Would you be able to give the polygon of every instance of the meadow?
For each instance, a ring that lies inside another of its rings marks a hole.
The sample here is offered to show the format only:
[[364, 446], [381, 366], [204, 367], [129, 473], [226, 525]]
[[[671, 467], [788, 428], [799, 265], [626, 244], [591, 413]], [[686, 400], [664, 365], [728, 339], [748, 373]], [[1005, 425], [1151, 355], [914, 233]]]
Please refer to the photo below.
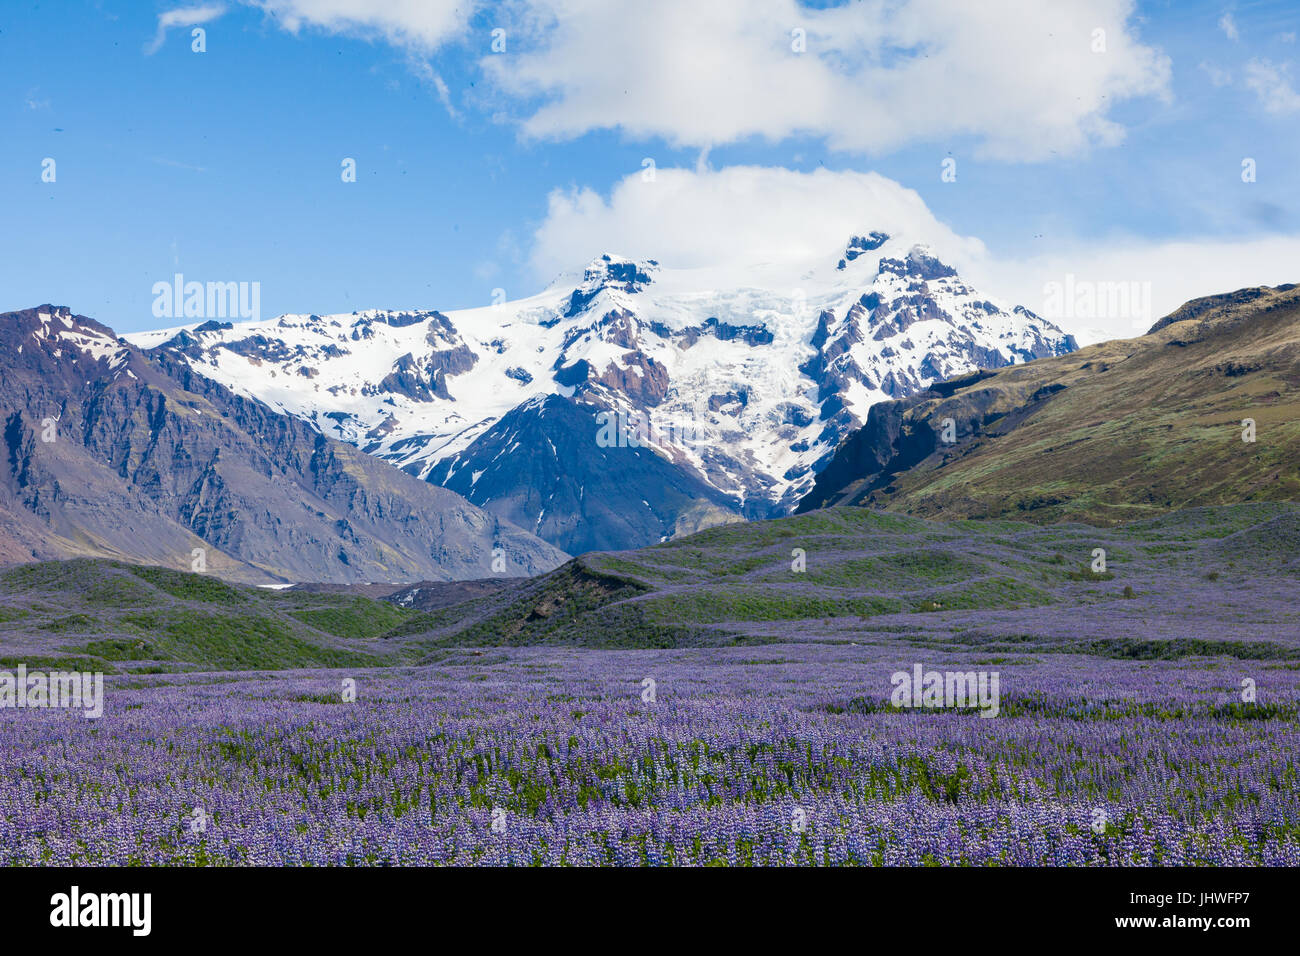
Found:
[[[345, 702], [340, 671], [117, 679], [105, 717], [93, 722], [70, 712], [7, 712], [0, 732], [0, 864], [620, 865], [1300, 865], [1300, 728], [1295, 718], [1300, 673], [1293, 664], [1100, 660], [1080, 657], [971, 659], [926, 654], [927, 666], [993, 668], [1001, 673], [1002, 713], [990, 720], [971, 712], [891, 708], [889, 674], [915, 659], [874, 646], [799, 646], [755, 650], [567, 651], [528, 649], [454, 653], [437, 666], [352, 672], [357, 699]], [[1241, 678], [1257, 681], [1258, 702], [1240, 702]]]
[[[588, 556], [548, 575], [435, 611], [353, 596], [257, 591], [184, 574], [85, 562], [34, 565], [1, 574], [0, 643], [5, 665], [102, 667], [107, 672], [104, 716], [93, 721], [72, 710], [0, 710], [0, 864], [185, 865], [1300, 865], [1300, 669], [1294, 505], [1208, 509], [1118, 529], [967, 522], [945, 525], [851, 509], [712, 531], [638, 552]], [[967, 707], [898, 707], [891, 676], [916, 667], [1000, 675], [996, 718]], [[1088, 563], [1094, 546], [1108, 550], [1105, 572]], [[805, 570], [790, 568], [795, 547], [805, 551]]]

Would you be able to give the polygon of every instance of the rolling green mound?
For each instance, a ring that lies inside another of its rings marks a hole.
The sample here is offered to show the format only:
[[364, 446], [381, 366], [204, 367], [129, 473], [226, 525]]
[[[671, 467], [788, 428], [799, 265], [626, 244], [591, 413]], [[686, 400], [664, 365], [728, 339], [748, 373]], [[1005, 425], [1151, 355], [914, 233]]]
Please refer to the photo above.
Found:
[[55, 667], [90, 666], [103, 672], [154, 670], [227, 670], [373, 666], [396, 662], [392, 649], [377, 640], [411, 614], [392, 605], [355, 596], [275, 591], [229, 584], [210, 576], [92, 559], [29, 564], [0, 572], [0, 656], [6, 664]]
[[437, 662], [453, 649], [529, 645], [652, 648], [803, 642], [858, 644], [904, 643], [921, 648], [981, 650], [991, 655], [1068, 653], [1147, 660], [1224, 655], [1241, 659], [1300, 660], [1300, 505], [1267, 502], [1183, 510], [1113, 527], [1000, 520], [943, 522], [856, 507], [838, 507], [766, 522], [720, 526], [638, 551], [588, 554], [537, 578], [514, 581], [456, 604], [424, 612], [347, 593], [275, 591], [225, 583], [207, 576], [93, 560], [41, 563], [0, 572], [0, 658], [7, 662], [90, 661], [103, 670], [269, 669], [379, 666]]

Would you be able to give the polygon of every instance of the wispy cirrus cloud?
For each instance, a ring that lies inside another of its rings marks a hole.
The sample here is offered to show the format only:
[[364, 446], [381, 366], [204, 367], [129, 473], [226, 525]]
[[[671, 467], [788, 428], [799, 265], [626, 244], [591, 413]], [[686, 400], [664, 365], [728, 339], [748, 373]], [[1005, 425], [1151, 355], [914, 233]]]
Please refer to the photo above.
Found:
[[1267, 113], [1283, 115], [1300, 111], [1300, 95], [1292, 84], [1288, 66], [1284, 64], [1276, 64], [1267, 59], [1253, 59], [1244, 66], [1244, 85], [1254, 93]]
[[226, 11], [226, 6], [219, 4], [204, 5], [176, 8], [159, 14], [158, 19], [157, 31], [154, 37], [144, 48], [144, 54], [149, 55], [156, 53], [165, 43], [167, 32], [174, 27], [191, 27], [206, 23], [221, 17]]

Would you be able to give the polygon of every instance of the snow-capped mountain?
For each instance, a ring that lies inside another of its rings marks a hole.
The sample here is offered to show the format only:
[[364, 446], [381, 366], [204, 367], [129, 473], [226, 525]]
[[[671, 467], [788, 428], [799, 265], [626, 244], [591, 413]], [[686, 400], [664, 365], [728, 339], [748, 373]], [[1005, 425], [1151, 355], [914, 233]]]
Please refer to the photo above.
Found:
[[463, 496], [568, 551], [638, 546], [735, 517], [764, 517], [791, 511], [842, 438], [862, 424], [872, 403], [907, 395], [953, 375], [1072, 351], [1074, 338], [1024, 308], [1009, 309], [977, 293], [926, 247], [872, 231], [808, 267], [777, 279], [757, 266], [749, 276], [729, 277], [606, 255], [533, 297], [465, 311], [368, 311], [342, 315], [286, 315], [270, 321], [236, 324], [215, 322], [130, 336], [136, 345], [180, 352], [196, 371]]

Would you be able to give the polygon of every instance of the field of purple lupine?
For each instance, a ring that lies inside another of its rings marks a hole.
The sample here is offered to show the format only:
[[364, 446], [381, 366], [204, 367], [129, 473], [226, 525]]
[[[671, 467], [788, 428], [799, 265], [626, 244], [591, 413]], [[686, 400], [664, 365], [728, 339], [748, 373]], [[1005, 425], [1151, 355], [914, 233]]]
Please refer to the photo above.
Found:
[[[1265, 505], [1203, 510], [1120, 529], [965, 522], [950, 526], [852, 509], [712, 531], [631, 554], [588, 556], [553, 573], [448, 608], [233, 587], [199, 576], [86, 561], [33, 565], [0, 574], [0, 667], [76, 666], [106, 671], [104, 716], [89, 720], [76, 710], [0, 709], [0, 864], [361, 865], [1300, 865], [1300, 602], [1296, 598], [1300, 507]], [[904, 706], [895, 699], [895, 674], [923, 670], [999, 675], [996, 717], [966, 706]], [[1109, 553], [1105, 572], [1088, 565], [1096, 545]]]
[[[890, 708], [890, 674], [917, 661], [872, 646], [805, 646], [659, 651], [492, 651], [452, 658], [437, 667], [356, 672], [356, 701], [344, 702], [339, 671], [135, 678], [111, 688], [113, 703], [98, 722], [65, 712], [6, 714], [0, 739], [0, 864], [247, 864], [990, 865], [1300, 864], [1300, 727], [1295, 719], [1300, 673], [1292, 663], [1097, 660], [1072, 656], [986, 660], [927, 655], [927, 667], [996, 669], [1001, 675], [1001, 712], [992, 720], [971, 712]], [[1257, 702], [1241, 703], [1241, 681], [1256, 681]], [[645, 678], [654, 680], [654, 701], [646, 701]]]

